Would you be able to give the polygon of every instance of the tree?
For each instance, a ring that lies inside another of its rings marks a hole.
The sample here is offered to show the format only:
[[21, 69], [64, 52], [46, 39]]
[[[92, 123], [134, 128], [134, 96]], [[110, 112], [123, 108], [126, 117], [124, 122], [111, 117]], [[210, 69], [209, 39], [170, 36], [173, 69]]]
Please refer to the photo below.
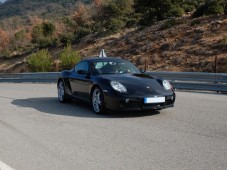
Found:
[[52, 37], [54, 33], [55, 29], [56, 31], [55, 25], [49, 22], [48, 23], [44, 23], [42, 24], [43, 34], [45, 37]]
[[104, 26], [106, 22], [106, 15], [105, 11], [106, 3], [103, 2], [103, 0], [93, 0], [92, 9], [91, 11], [93, 12], [92, 15], [92, 19], [94, 22], [93, 27], [93, 31], [96, 32], [101, 32], [105, 29]]
[[34, 43], [38, 43], [39, 44], [40, 43], [40, 39], [43, 38], [43, 29], [41, 24], [39, 25], [37, 25], [33, 27], [32, 34], [32, 42]]
[[27, 36], [26, 38], [27, 34], [26, 36], [27, 33], [26, 30], [22, 29], [24, 30], [21, 30], [17, 32], [14, 34], [14, 38], [12, 40], [13, 43], [15, 48], [20, 47], [21, 47], [25, 44], [27, 40], [26, 41]]
[[227, 0], [226, 1], [224, 7], [224, 14], [227, 15]]
[[129, 19], [133, 18], [134, 11], [133, 6], [134, 1], [132, 0], [112, 0], [107, 3], [101, 2], [103, 3], [95, 3], [94, 7], [96, 12], [93, 16], [95, 28], [99, 30], [99, 32], [106, 31], [112, 33], [110, 32], [115, 32], [123, 28], [128, 25], [130, 24], [128, 24], [131, 20]]
[[89, 11], [90, 11], [88, 7], [89, 6], [83, 5], [85, 4], [80, 4], [76, 9], [75, 13], [73, 17], [73, 19], [76, 23], [78, 28], [79, 27], [85, 27], [89, 29], [91, 29], [92, 20], [91, 15]]
[[172, 17], [173, 15], [171, 12], [171, 11], [173, 4], [171, 1], [171, 0], [150, 0], [135, 0], [135, 9], [137, 13], [141, 13], [142, 16], [141, 19], [140, 23], [143, 25], [150, 25], [157, 21], [163, 20], [169, 17]]
[[55, 30], [56, 30], [55, 25], [53, 25], [53, 24], [49, 22], [50, 23], [44, 23], [34, 26], [32, 32], [32, 42], [39, 45], [39, 46], [44, 47], [48, 46], [52, 44], [54, 39], [53, 35]]
[[205, 3], [201, 4], [196, 10], [193, 14], [193, 17], [199, 17], [205, 15], [211, 15], [224, 14], [225, 6], [226, 3], [225, 0], [206, 0]]
[[5, 49], [6, 51], [6, 48], [8, 45], [10, 41], [10, 39], [8, 35], [5, 31], [0, 28], [0, 52], [4, 51]]

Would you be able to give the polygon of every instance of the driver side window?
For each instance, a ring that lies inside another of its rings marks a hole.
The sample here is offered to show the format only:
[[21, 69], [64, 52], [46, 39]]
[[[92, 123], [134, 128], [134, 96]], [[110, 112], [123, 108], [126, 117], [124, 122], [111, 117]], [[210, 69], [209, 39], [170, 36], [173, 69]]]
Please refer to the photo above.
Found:
[[88, 63], [85, 61], [78, 63], [75, 67], [74, 69], [77, 74], [78, 72], [79, 71], [85, 71], [83, 72], [88, 73], [89, 67], [88, 68]]

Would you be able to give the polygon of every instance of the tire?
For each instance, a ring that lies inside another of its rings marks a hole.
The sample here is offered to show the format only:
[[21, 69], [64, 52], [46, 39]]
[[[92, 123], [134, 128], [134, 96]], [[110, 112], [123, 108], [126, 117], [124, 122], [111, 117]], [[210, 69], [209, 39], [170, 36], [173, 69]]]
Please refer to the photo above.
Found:
[[91, 103], [93, 111], [97, 114], [104, 114], [106, 110], [105, 111], [105, 107], [104, 96], [102, 91], [99, 87], [95, 87], [93, 91], [92, 92], [91, 99]]
[[62, 103], [66, 103], [70, 101], [71, 99], [66, 95], [65, 90], [65, 86], [63, 81], [61, 79], [58, 83], [57, 90], [58, 88], [58, 100]]

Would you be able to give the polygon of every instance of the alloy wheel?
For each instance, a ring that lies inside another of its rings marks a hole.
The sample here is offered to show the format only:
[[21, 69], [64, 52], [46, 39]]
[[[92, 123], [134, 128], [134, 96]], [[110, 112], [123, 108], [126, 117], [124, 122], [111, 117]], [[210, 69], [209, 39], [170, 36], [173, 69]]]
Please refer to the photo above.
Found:
[[92, 94], [92, 102], [93, 110], [97, 113], [99, 114], [103, 112], [104, 108], [103, 110], [103, 103], [104, 105], [102, 93], [100, 89], [99, 88], [95, 88], [95, 89]]
[[64, 84], [61, 80], [58, 84], [58, 99], [62, 102], [64, 99], [65, 90], [64, 89]]

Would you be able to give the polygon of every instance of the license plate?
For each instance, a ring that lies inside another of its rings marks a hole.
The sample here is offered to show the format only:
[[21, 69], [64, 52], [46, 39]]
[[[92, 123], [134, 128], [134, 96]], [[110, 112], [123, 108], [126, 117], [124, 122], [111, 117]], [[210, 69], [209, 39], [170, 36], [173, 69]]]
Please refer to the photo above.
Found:
[[156, 103], [164, 103], [165, 101], [165, 97], [152, 97], [148, 98], [144, 98], [144, 102], [145, 104]]

